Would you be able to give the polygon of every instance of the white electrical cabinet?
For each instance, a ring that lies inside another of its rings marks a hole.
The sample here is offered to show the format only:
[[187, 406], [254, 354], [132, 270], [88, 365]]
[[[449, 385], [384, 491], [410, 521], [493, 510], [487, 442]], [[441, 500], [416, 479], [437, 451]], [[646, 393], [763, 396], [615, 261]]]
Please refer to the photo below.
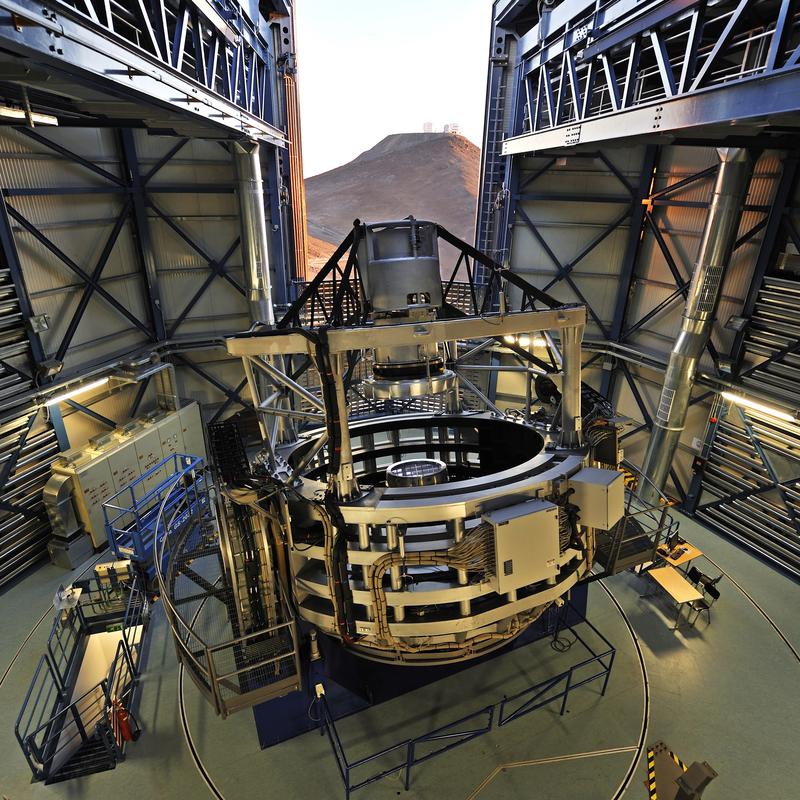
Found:
[[495, 553], [495, 592], [504, 593], [544, 580], [556, 578], [558, 570], [559, 546], [559, 531], [558, 508], [555, 504], [542, 500], [531, 500], [484, 514], [482, 518], [494, 527]]
[[579, 507], [579, 521], [581, 525], [597, 528], [603, 530], [610, 530], [624, 515], [624, 478], [622, 472], [607, 469], [593, 468], [583, 468], [569, 479], [569, 488], [575, 490], [569, 501]]
[[[55, 537], [63, 550], [75, 545], [75, 540], [85, 532], [95, 548], [107, 543], [102, 504], [112, 495], [130, 484], [165, 458], [177, 453], [205, 457], [206, 453], [202, 422], [198, 403], [190, 403], [176, 411], [159, 411], [91, 441], [87, 446], [65, 452], [53, 462], [51, 477], [44, 488], [44, 499]], [[145, 480], [147, 490], [168, 476], [161, 467]], [[51, 547], [51, 556], [57, 561], [58, 555]], [[62, 554], [62, 562], [71, 561]]]

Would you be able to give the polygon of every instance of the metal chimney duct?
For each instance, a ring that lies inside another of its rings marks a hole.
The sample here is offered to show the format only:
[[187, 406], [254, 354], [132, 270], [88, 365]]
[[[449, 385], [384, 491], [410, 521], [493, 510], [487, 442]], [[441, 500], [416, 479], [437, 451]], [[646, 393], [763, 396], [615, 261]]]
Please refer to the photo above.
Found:
[[231, 144], [237, 176], [237, 191], [241, 223], [241, 246], [244, 264], [245, 280], [251, 307], [251, 318], [270, 325], [274, 324], [266, 215], [263, 194], [263, 186], [258, 143], [254, 141], [238, 141]]
[[671, 352], [657, 411], [642, 468], [643, 476], [650, 480], [642, 480], [639, 490], [641, 499], [654, 505], [658, 503], [659, 492], [665, 485], [679, 440], [685, 424], [691, 392], [698, 363], [709, 338], [718, 305], [724, 274], [731, 257], [753, 166], [747, 151], [742, 148], [718, 148], [720, 165], [695, 267], [689, 288], [680, 332]]

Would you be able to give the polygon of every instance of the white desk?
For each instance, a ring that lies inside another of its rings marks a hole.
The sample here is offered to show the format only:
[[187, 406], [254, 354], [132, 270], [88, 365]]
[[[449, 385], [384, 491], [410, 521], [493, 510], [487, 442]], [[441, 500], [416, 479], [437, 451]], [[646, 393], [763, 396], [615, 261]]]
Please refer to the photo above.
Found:
[[666, 566], [648, 570], [645, 574], [650, 577], [675, 601], [677, 608], [677, 614], [674, 628], [677, 629], [681, 617], [683, 605], [702, 599], [703, 595], [697, 588], [688, 581], [672, 566]]

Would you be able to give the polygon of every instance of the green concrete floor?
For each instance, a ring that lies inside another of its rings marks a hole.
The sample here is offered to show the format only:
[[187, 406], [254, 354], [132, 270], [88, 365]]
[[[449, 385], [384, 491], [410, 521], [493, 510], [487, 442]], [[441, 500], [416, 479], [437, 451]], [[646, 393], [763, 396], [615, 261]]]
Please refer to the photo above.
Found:
[[[640, 599], [646, 583], [629, 573], [590, 586], [589, 618], [618, 649], [606, 697], [599, 696], [599, 682], [580, 688], [570, 696], [567, 715], [560, 717], [555, 703], [415, 768], [409, 793], [396, 773], [354, 794], [354, 798], [437, 800], [536, 798], [540, 800], [598, 800], [646, 798], [644, 766], [636, 750], [644, 723], [647, 743], [663, 738], [685, 761], [706, 760], [721, 774], [705, 793], [707, 800], [754, 800], [796, 797], [796, 780], [790, 767], [800, 724], [800, 710], [795, 685], [800, 675], [800, 662], [792, 647], [800, 651], [800, 592], [796, 583], [688, 519], [681, 517], [681, 533], [711, 557], [696, 562], [706, 574], [725, 573], [709, 627], [702, 619], [694, 629], [671, 630], [673, 610], [659, 599]], [[24, 798], [115, 798], [202, 798], [214, 796], [196, 766], [181, 723], [179, 678], [173, 649], [161, 609], [154, 610], [141, 681], [139, 717], [144, 732], [115, 770], [52, 786], [33, 783], [13, 733], [14, 720], [52, 624], [49, 604], [57, 586], [75, 576], [46, 565], [4, 592], [0, 603], [0, 796], [13, 800]], [[224, 721], [216, 717], [187, 677], [182, 688], [189, 736], [209, 779], [226, 800], [344, 797], [338, 773], [326, 740], [314, 732], [261, 752], [251, 712], [244, 711]], [[556, 674], [583, 656], [579, 645], [559, 654], [545, 642], [539, 642], [342, 721], [338, 727], [350, 759], [482, 708], [527, 684]], [[637, 768], [625, 791], [616, 793], [633, 763]], [[600, 644], [587, 632], [589, 644]]]

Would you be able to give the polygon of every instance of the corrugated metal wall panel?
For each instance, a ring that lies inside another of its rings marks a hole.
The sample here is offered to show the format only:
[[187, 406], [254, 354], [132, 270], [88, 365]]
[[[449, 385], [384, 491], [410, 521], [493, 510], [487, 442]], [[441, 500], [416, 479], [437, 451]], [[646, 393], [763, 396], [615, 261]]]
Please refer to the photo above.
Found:
[[[518, 158], [520, 205], [561, 264], [567, 264], [631, 203], [622, 181], [600, 160], [570, 155], [549, 168], [526, 187], [526, 182], [549, 162], [544, 156]], [[672, 270], [653, 233], [647, 227], [640, 242], [623, 333], [627, 344], [667, 360], [680, 324], [684, 302], [679, 294], [669, 305], [665, 302], [677, 292]], [[651, 214], [684, 283], [691, 277], [715, 177], [712, 173], [664, 196], [671, 203], [654, 205]], [[570, 270], [575, 284], [605, 328], [610, 328], [620, 288], [619, 277], [630, 228], [628, 219]], [[761, 243], [760, 232], [736, 249], [726, 276], [712, 341], [722, 356], [730, 351], [736, 334], [723, 328], [730, 317], [741, 313]], [[655, 193], [718, 164], [716, 153], [712, 147], [662, 146], [651, 190]], [[512, 268], [543, 289], [558, 271], [546, 250], [518, 213], [512, 232]], [[757, 161], [747, 203], [760, 208], [744, 212], [739, 231], [740, 237], [763, 220], [774, 194], [780, 172], [779, 153], [767, 151]], [[692, 407], [674, 467], [682, 481], [688, 481], [697, 438], [702, 436], [709, 407], [701, 402]], [[602, 153], [632, 186], [639, 183], [643, 149], [604, 147]], [[655, 413], [663, 377], [653, 370], [629, 365], [642, 401], [649, 414]], [[623, 375], [618, 378], [615, 401], [618, 410], [640, 423], [644, 416]], [[649, 433], [645, 430], [626, 439], [626, 450], [635, 462], [643, 455]], [[548, 290], [556, 298], [569, 303], [580, 300], [573, 289], [561, 281]], [[663, 302], [664, 308], [629, 336], [624, 333]], [[584, 377], [597, 388], [602, 373], [597, 361]], [[606, 338], [591, 317], [585, 336], [590, 339]], [[714, 363], [706, 353], [700, 368], [713, 373]], [[571, 196], [570, 202], [553, 200], [560, 194]], [[537, 194], [537, 199], [526, 199], [524, 194]], [[580, 202], [581, 195], [593, 201]], [[600, 202], [606, 196], [615, 202]]]
[[[188, 302], [212, 273], [204, 253], [212, 260], [212, 267], [230, 251], [225, 268], [231, 282], [217, 275], [174, 334], [179, 338], [221, 336], [247, 328], [250, 322], [248, 299], [231, 283], [244, 287], [241, 249], [237, 244], [239, 225], [232, 158], [217, 141], [190, 140], [153, 175], [149, 188], [152, 205], [145, 209], [167, 326], [185, 311]], [[8, 204], [88, 275], [92, 273], [129, 195], [128, 190], [19, 132], [5, 128], [0, 133], [0, 184], [7, 189]], [[43, 555], [49, 529], [41, 507], [41, 489], [57, 447], [54, 431], [41, 411], [7, 487], [9, 494], [0, 496], [0, 501], [25, 503], [25, 516], [0, 510], [0, 582]], [[57, 351], [87, 284], [20, 223], [12, 219], [13, 232], [34, 314], [48, 314], [51, 326], [40, 336], [47, 355]], [[64, 374], [145, 349], [154, 341], [95, 291], [64, 356]], [[148, 329], [152, 325], [133, 217], [129, 209], [98, 284]], [[228, 401], [229, 394], [243, 379], [241, 363], [221, 350], [188, 352], [184, 357], [208, 375], [209, 380], [176, 359], [177, 391], [183, 398], [201, 400], [207, 419]], [[42, 135], [126, 182], [118, 133], [114, 130], [64, 129], [46, 129]], [[7, 421], [0, 468], [6, 455], [13, 455], [21, 426], [28, 422], [26, 408], [13, 408], [13, 396], [25, 388], [14, 374], [0, 368], [0, 412]], [[133, 137], [141, 175], [148, 175], [182, 139], [172, 136], [151, 136], [137, 130]], [[85, 403], [94, 411], [121, 425], [129, 419], [134, 390], [100, 393]], [[65, 429], [71, 446], [81, 446], [90, 438], [110, 429], [104, 424], [62, 403]], [[18, 311], [0, 330], [0, 350], [5, 358], [27, 353], [27, 340]], [[151, 385], [138, 411], [142, 414], [155, 404], [155, 391]], [[8, 271], [0, 267], [0, 301], [7, 299]], [[156, 209], [184, 232], [185, 238], [174, 231]], [[227, 407], [231, 413], [242, 407], [233, 402]]]
[[[119, 186], [18, 131], [8, 130], [0, 134], [0, 151], [18, 153], [15, 157], [0, 160], [2, 185], [8, 187], [9, 204], [88, 275], [94, 271], [125, 202]], [[34, 312], [50, 317], [50, 328], [42, 334], [42, 344], [49, 355], [56, 353], [85, 289], [84, 282], [30, 232], [15, 223], [14, 230], [17, 246]], [[146, 343], [148, 338], [95, 291], [64, 357], [64, 369], [68, 372], [88, 363], [96, 362]], [[137, 267], [131, 223], [127, 219], [118, 233], [98, 283], [139, 319], [147, 319], [142, 278]], [[45, 132], [47, 139], [85, 158], [119, 179], [121, 173], [114, 131], [110, 129], [81, 131], [64, 128]], [[46, 193], [54, 189], [74, 189], [75, 193]], [[26, 191], [43, 192], [35, 195], [25, 195]], [[80, 193], [108, 189], [99, 193]]]
[[[571, 156], [557, 163], [526, 187], [526, 181], [547, 164], [547, 157], [522, 159], [519, 181], [521, 195], [518, 205], [534, 224], [545, 243], [562, 265], [570, 265], [585, 248], [609, 226], [623, 215], [630, 204], [627, 190], [620, 180], [601, 160], [589, 157]], [[618, 272], [628, 237], [629, 221], [625, 218], [619, 226], [571, 268], [569, 274], [581, 295], [586, 298], [603, 325], [610, 325], [616, 300], [616, 285], [607, 279]], [[559, 269], [521, 216], [517, 213], [512, 230], [512, 268], [540, 287], [546, 286]], [[606, 155], [617, 170], [631, 183], [637, 183], [643, 149], [634, 147], [609, 151]], [[580, 302], [581, 298], [567, 282], [561, 281], [548, 290], [555, 298], [565, 302]], [[591, 338], [603, 338], [603, 333], [590, 317], [586, 335]], [[592, 201], [581, 202], [576, 198], [591, 195]], [[526, 195], [535, 195], [537, 199], [526, 199]]]

